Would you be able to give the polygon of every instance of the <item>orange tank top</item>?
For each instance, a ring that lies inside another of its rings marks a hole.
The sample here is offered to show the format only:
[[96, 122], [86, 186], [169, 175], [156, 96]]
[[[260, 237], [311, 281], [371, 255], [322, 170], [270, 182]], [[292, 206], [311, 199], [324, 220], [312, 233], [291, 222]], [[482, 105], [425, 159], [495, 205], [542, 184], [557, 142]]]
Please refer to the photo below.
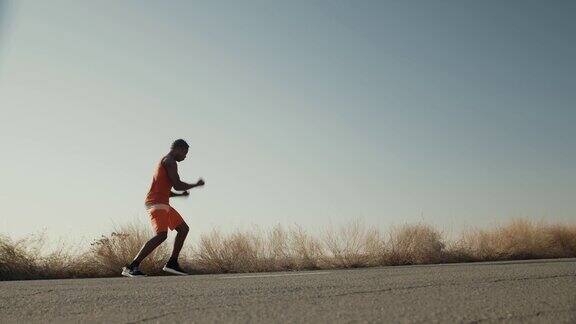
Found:
[[145, 202], [146, 205], [161, 204], [169, 204], [169, 200], [172, 186], [172, 184], [164, 167], [161, 160], [156, 167], [151, 186], [147, 195]]

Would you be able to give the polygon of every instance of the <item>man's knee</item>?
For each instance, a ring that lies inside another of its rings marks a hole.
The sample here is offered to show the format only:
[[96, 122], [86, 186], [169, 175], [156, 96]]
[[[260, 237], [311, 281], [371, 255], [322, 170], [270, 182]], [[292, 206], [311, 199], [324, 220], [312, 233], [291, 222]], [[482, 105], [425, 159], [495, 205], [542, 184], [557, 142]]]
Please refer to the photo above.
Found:
[[177, 227], [176, 228], [177, 232], [182, 234], [183, 235], [187, 235], [189, 231], [189, 226], [184, 222]]
[[167, 231], [162, 231], [164, 232], [160, 232], [156, 234], [155, 238], [161, 242], [165, 241], [167, 238]]

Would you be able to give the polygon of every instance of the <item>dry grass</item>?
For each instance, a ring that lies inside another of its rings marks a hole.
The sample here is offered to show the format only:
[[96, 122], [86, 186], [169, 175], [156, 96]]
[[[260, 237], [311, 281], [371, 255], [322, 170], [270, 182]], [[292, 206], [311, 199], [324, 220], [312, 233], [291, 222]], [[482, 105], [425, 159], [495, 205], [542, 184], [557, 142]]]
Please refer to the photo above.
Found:
[[515, 219], [509, 223], [490, 230], [483, 230], [479, 229], [465, 232], [453, 247], [453, 253], [469, 261], [482, 261], [551, 258], [576, 257], [576, 225], [547, 224], [543, 222], [535, 222], [522, 219]]
[[207, 235], [202, 235], [198, 244], [191, 256], [194, 271], [204, 273], [254, 272], [311, 269], [318, 269], [324, 257], [323, 250], [320, 243], [301, 228], [296, 226], [288, 230], [276, 225], [270, 232], [256, 231], [235, 232], [227, 235], [215, 230]]
[[[196, 244], [188, 249], [181, 259], [184, 266], [194, 273], [217, 273], [323, 269], [434, 263], [549, 258], [576, 257], [576, 224], [550, 224], [519, 219], [491, 229], [478, 229], [466, 231], [456, 240], [447, 241], [441, 232], [426, 224], [408, 224], [393, 228], [383, 236], [376, 228], [368, 227], [359, 222], [353, 222], [336, 229], [327, 229], [318, 237], [311, 235], [299, 226], [288, 227], [276, 226], [268, 231], [254, 230], [225, 233], [215, 230], [201, 236]], [[49, 254], [43, 254], [45, 235], [32, 236], [24, 240], [16, 241], [0, 235], [0, 280], [118, 276], [120, 268], [129, 262], [152, 234], [145, 225], [132, 224], [121, 227], [109, 235], [94, 241], [86, 251], [78, 252], [64, 246]], [[157, 274], [168, 257], [170, 244], [164, 244], [142, 263], [143, 270], [151, 274]]]
[[264, 260], [262, 238], [254, 233], [244, 233], [238, 232], [228, 235], [224, 235], [220, 232], [213, 230], [210, 234], [201, 236], [198, 250], [195, 254], [199, 271], [209, 273], [243, 272], [256, 271], [260, 270]]
[[392, 230], [390, 233], [388, 241], [385, 245], [387, 248], [385, 260], [387, 265], [425, 264], [440, 263], [446, 253], [444, 241], [440, 232], [428, 225], [422, 224], [416, 224], [414, 225], [405, 225]]
[[3, 236], [0, 239], [0, 278], [7, 280], [12, 280], [25, 279], [29, 277], [36, 277], [37, 275], [36, 267], [37, 261], [32, 251], [27, 248], [26, 242], [22, 241], [14, 241], [7, 237]]
[[[82, 258], [88, 260], [98, 272], [90, 276], [117, 276], [120, 269], [131, 262], [142, 246], [153, 236], [153, 232], [141, 224], [134, 223], [123, 226], [113, 232], [108, 236], [103, 236], [99, 239], [93, 242], [89, 250]], [[167, 259], [168, 255], [168, 248], [167, 244], [162, 244], [150, 255], [142, 262], [141, 267], [145, 272], [152, 274], [158, 273]]]
[[62, 246], [47, 254], [43, 253], [46, 240], [46, 236], [43, 233], [38, 235], [33, 235], [25, 239], [15, 241], [5, 236], [0, 236], [0, 280], [40, 279], [49, 278], [69, 278], [76, 277], [77, 271], [85, 269], [85, 265], [82, 258], [76, 257], [76, 253], [72, 249]]
[[336, 230], [328, 229], [323, 236], [324, 249], [327, 253], [326, 264], [333, 268], [345, 268], [364, 267], [381, 264], [385, 253], [385, 245], [379, 232], [373, 228], [368, 228], [360, 222], [356, 221], [348, 224]]

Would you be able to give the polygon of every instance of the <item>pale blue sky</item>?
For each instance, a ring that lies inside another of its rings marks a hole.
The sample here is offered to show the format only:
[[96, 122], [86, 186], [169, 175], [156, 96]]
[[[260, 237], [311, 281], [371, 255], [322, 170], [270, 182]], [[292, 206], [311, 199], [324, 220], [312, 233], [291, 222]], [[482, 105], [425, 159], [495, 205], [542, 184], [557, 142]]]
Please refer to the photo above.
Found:
[[576, 106], [576, 39], [576, 3], [571, 1], [338, 1], [162, 2], [131, 1], [82, 3], [75, 1], [21, 1], [1, 6], [0, 65], [0, 142], [3, 154], [0, 163], [0, 232], [18, 236], [45, 229], [50, 235], [89, 239], [110, 231], [114, 225], [139, 219], [149, 224], [142, 204], [156, 163], [175, 138], [184, 137], [191, 145], [189, 159], [179, 165], [183, 180], [207, 179], [207, 188], [193, 191], [190, 198], [173, 202], [197, 235], [216, 226], [227, 230], [251, 225], [300, 224], [311, 231], [355, 219], [384, 228], [391, 224], [423, 220], [448, 230], [485, 225], [519, 216], [567, 222], [576, 218]]

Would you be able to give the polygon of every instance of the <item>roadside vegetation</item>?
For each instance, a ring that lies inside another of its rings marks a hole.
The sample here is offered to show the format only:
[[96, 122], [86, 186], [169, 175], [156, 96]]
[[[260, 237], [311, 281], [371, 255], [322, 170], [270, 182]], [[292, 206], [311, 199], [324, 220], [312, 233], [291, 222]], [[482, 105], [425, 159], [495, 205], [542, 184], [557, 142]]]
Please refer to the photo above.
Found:
[[[256, 230], [225, 233], [215, 230], [204, 234], [181, 254], [181, 265], [193, 274], [228, 273], [347, 268], [422, 264], [576, 257], [576, 224], [552, 224], [517, 219], [493, 228], [468, 230], [454, 239], [448, 240], [442, 232], [426, 224], [407, 224], [395, 227], [385, 232], [358, 222], [353, 222], [339, 228], [325, 230], [322, 235], [313, 236], [298, 226], [287, 227], [277, 226], [268, 230]], [[63, 246], [55, 252], [45, 254], [43, 247], [47, 237], [42, 235], [20, 240], [14, 240], [5, 236], [0, 236], [0, 280], [105, 277], [119, 276], [121, 267], [129, 263], [142, 245], [151, 235], [144, 225], [130, 225], [124, 226], [94, 241], [88, 248], [78, 249]], [[169, 255], [170, 245], [165, 243], [142, 263], [143, 271], [151, 275], [158, 274]]]

